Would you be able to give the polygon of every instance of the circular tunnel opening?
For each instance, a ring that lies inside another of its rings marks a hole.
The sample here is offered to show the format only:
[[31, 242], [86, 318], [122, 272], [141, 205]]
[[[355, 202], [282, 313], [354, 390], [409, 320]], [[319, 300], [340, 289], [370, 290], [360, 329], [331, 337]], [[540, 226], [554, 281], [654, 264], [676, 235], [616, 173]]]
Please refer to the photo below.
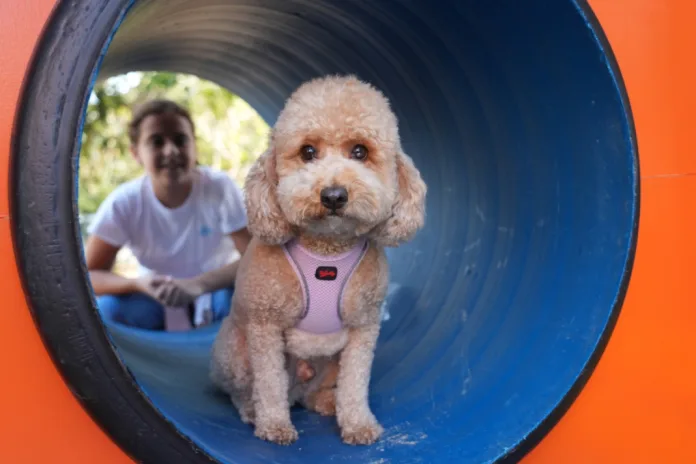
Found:
[[[42, 335], [71, 387], [95, 417], [132, 456], [174, 456], [223, 462], [305, 462], [309, 458], [333, 462], [486, 462], [518, 459], [542, 439], [579, 393], [599, 358], [619, 312], [632, 266], [638, 219], [637, 156], [630, 111], [616, 63], [589, 6], [583, 2], [532, 0], [526, 2], [428, 1], [343, 2], [339, 1], [102, 0], [95, 2], [61, 2], [44, 37], [28, 80], [17, 126], [13, 171], [14, 238], [27, 294]], [[367, 448], [342, 445], [333, 420], [296, 410], [292, 414], [301, 439], [288, 449], [259, 441], [226, 399], [212, 390], [207, 377], [209, 349], [217, 327], [181, 334], [139, 332], [108, 321], [104, 332], [86, 281], [74, 205], [77, 154], [86, 98], [96, 78], [150, 70], [189, 73], [217, 83], [249, 102], [271, 126], [287, 97], [301, 82], [320, 75], [352, 73], [376, 85], [388, 96], [399, 119], [405, 151], [413, 158], [429, 188], [426, 226], [410, 244], [388, 252], [392, 277], [385, 318], [373, 369], [370, 402], [386, 433], [380, 442]]]

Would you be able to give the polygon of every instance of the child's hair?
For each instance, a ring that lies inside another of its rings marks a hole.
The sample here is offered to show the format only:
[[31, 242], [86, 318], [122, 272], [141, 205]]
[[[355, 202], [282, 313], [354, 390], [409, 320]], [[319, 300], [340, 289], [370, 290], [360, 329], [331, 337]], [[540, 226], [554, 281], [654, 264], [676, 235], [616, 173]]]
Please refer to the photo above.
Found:
[[140, 134], [140, 126], [143, 120], [148, 116], [172, 113], [180, 116], [186, 119], [190, 124], [193, 132], [195, 133], [195, 127], [189, 111], [175, 102], [164, 99], [155, 99], [147, 102], [139, 106], [133, 111], [133, 115], [128, 128], [128, 133], [131, 144], [137, 144]]

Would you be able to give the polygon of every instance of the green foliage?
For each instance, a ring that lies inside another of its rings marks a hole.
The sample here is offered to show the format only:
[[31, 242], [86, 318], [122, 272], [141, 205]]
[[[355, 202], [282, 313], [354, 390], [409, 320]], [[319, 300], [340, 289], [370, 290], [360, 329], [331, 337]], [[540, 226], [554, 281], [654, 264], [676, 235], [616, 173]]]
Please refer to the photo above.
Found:
[[132, 73], [110, 79], [96, 86], [90, 98], [86, 114], [80, 159], [78, 208], [82, 215], [91, 215], [115, 187], [142, 174], [142, 169], [130, 154], [127, 127], [131, 117], [131, 109], [138, 104], [153, 98], [168, 98], [188, 108], [196, 126], [196, 137], [200, 163], [226, 172], [241, 185], [251, 164], [266, 147], [268, 126], [252, 108], [242, 99], [211, 82], [189, 75], [155, 72], [151, 73]]

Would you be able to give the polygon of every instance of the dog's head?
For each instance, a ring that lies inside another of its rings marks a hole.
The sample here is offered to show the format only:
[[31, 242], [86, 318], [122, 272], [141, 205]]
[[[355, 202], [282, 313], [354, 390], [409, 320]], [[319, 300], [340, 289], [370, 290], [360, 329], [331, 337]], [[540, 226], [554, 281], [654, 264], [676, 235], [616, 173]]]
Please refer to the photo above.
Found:
[[257, 161], [250, 171], [246, 181], [246, 205], [251, 233], [267, 243], [280, 245], [299, 233], [342, 238], [368, 236], [384, 246], [396, 246], [409, 239], [423, 226], [426, 186], [410, 158], [402, 150], [396, 118], [385, 96], [373, 87], [353, 77], [338, 77], [332, 76], [309, 81], [297, 89], [287, 102], [271, 132], [268, 149]]

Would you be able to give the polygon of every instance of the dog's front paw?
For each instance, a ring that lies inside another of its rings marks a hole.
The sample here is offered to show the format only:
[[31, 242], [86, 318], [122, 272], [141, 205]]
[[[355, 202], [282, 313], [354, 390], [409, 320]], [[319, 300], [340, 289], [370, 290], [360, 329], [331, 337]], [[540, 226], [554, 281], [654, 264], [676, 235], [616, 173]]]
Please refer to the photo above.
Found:
[[290, 445], [298, 439], [298, 433], [295, 427], [289, 423], [272, 423], [267, 425], [260, 425], [256, 427], [255, 434], [258, 438], [282, 445]]
[[344, 426], [341, 431], [342, 438], [345, 443], [352, 445], [369, 445], [375, 443], [380, 437], [384, 431], [382, 426], [376, 421], [372, 421], [365, 423], [360, 423], [353, 425]]

